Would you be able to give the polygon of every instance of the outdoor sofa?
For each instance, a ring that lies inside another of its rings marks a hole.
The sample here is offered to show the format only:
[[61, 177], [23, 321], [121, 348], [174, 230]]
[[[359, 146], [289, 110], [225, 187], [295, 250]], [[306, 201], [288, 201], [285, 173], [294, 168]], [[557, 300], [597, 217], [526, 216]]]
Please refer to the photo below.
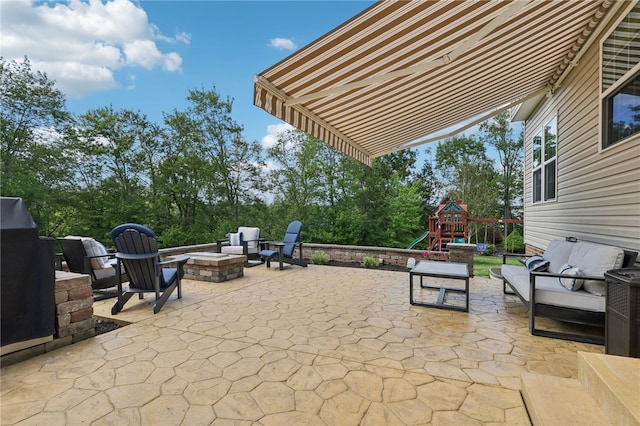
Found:
[[543, 317], [590, 326], [605, 327], [606, 302], [605, 298], [606, 288], [604, 273], [609, 270], [632, 266], [637, 256], [636, 252], [626, 251], [618, 247], [576, 240], [572, 237], [565, 240], [552, 240], [542, 255], [533, 255], [525, 256], [524, 266], [506, 265], [507, 257], [524, 255], [507, 253], [503, 257], [501, 273], [505, 286], [509, 286], [528, 308], [530, 332], [534, 335], [591, 343], [604, 344], [604, 339], [600, 333], [593, 335], [545, 330], [536, 327], [536, 317]]

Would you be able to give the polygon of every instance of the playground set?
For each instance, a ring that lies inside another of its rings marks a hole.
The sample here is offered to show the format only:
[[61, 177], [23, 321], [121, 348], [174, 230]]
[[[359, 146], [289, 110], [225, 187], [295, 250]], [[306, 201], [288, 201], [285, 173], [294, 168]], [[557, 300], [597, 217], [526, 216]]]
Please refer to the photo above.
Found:
[[446, 250], [447, 243], [466, 243], [468, 240], [468, 222], [511, 223], [523, 223], [522, 219], [498, 219], [468, 218], [467, 205], [460, 200], [452, 200], [446, 197], [434, 211], [429, 218], [429, 229], [410, 244], [406, 249], [411, 249], [426, 238], [429, 237], [429, 250]]

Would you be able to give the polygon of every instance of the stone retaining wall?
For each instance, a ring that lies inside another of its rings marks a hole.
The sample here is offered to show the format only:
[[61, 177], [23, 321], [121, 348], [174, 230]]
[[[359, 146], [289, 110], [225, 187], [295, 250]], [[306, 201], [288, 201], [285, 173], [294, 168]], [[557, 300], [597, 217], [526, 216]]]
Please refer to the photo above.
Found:
[[79, 274], [63, 271], [55, 271], [54, 301], [55, 305], [54, 332], [52, 340], [6, 354], [1, 357], [2, 366], [10, 365], [30, 358], [83, 340], [95, 336], [95, 321], [93, 315], [93, 293], [91, 285], [91, 279], [89, 275]]
[[[341, 245], [306, 243], [302, 245], [303, 253], [303, 257], [308, 260], [314, 252], [323, 252], [332, 260], [344, 262], [350, 262], [361, 263], [363, 258], [366, 256], [372, 257], [382, 263], [386, 264], [406, 266], [408, 258], [413, 258], [417, 260], [422, 259], [422, 250], [412, 250], [396, 248], [361, 246]], [[299, 256], [296, 249], [294, 256]]]
[[476, 245], [474, 244], [450, 243], [446, 246], [449, 248], [449, 261], [456, 263], [466, 263], [468, 267], [469, 276], [472, 277], [474, 276], [474, 256], [476, 249]]
[[[343, 262], [350, 262], [361, 263], [364, 257], [369, 256], [384, 264], [406, 266], [409, 258], [413, 258], [417, 261], [424, 259], [422, 254], [423, 250], [416, 250], [397, 248], [329, 244], [303, 243], [302, 247], [303, 253], [303, 258], [308, 260], [315, 252], [324, 252], [332, 260]], [[459, 244], [449, 243], [449, 262], [467, 263], [470, 276], [473, 277], [473, 258], [476, 248], [475, 244]], [[200, 251], [216, 251], [216, 244], [204, 244], [159, 250], [163, 256], [168, 256]], [[293, 256], [299, 257], [298, 248], [295, 249]]]

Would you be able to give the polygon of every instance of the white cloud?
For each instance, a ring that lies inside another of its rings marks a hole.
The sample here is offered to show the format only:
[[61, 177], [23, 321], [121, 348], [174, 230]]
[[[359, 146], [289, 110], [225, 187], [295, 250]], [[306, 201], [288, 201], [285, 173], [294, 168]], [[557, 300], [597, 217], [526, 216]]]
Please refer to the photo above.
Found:
[[274, 146], [278, 139], [279, 134], [296, 129], [288, 123], [281, 123], [279, 124], [273, 124], [267, 126], [267, 134], [262, 138], [261, 143], [263, 149], [268, 149]]
[[268, 46], [271, 47], [283, 50], [292, 50], [290, 51], [297, 49], [297, 45], [296, 44], [293, 40], [285, 38], [274, 38], [269, 41]]
[[31, 0], [2, 1], [2, 25], [0, 29], [0, 49], [5, 60], [29, 58], [35, 70], [46, 72], [52, 80], [56, 80], [56, 87], [68, 96], [79, 97], [94, 92], [120, 87], [113, 72], [126, 67], [151, 69], [158, 68], [171, 72], [181, 72], [182, 58], [176, 52], [162, 53], [156, 45], [156, 41], [190, 44], [190, 34], [179, 33], [174, 37], [163, 36], [156, 26], [148, 21], [147, 15], [138, 2], [131, 0], [70, 0], [64, 3], [35, 2]]

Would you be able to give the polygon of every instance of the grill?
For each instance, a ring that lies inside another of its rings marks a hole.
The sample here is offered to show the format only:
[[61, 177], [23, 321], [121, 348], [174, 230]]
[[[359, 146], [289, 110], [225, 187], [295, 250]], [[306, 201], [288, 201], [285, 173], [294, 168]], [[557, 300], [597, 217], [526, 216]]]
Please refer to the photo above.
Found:
[[55, 302], [54, 297], [55, 275], [54, 262], [55, 264], [54, 239], [39, 237], [37, 227], [30, 213], [21, 198], [0, 197], [0, 337], [2, 349], [2, 355], [52, 340], [55, 329]]

